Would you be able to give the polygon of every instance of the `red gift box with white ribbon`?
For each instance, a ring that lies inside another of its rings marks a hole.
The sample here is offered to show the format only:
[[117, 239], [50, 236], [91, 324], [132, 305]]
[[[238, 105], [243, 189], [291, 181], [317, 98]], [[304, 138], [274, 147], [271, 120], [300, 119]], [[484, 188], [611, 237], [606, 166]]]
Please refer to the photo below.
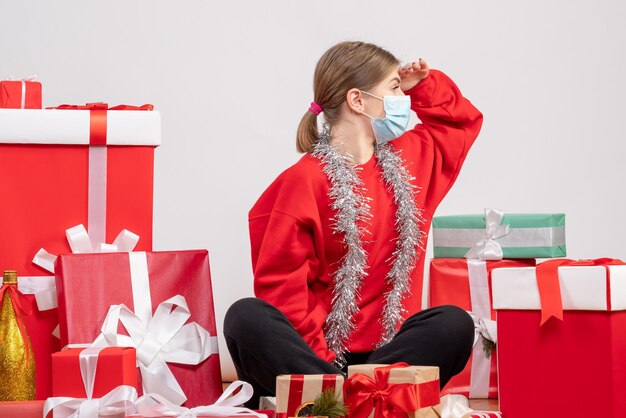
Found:
[[0, 109], [0, 195], [4, 196], [0, 209], [0, 228], [4, 236], [0, 243], [0, 269], [15, 269], [19, 273], [18, 285], [32, 306], [32, 314], [24, 317], [34, 351], [37, 374], [37, 399], [44, 399], [51, 395], [51, 354], [60, 350], [59, 340], [51, 334], [58, 323], [57, 309], [40, 310], [35, 299], [47, 299], [46, 309], [55, 307], [53, 272], [32, 263], [34, 257], [42, 247], [53, 254], [69, 253], [71, 249], [64, 235], [66, 229], [82, 224], [87, 227], [94, 251], [103, 243], [111, 243], [123, 229], [127, 228], [140, 235], [137, 250], [151, 250], [152, 244], [153, 178], [154, 148], [161, 143], [160, 114], [147, 106], [138, 108], [125, 106], [110, 109], [104, 103], [73, 110], [45, 109]]
[[36, 76], [32, 76], [21, 79], [9, 79], [0, 81], [0, 108], [27, 109], [42, 109], [42, 86], [40, 82], [35, 80]]
[[536, 267], [496, 269], [492, 272], [494, 307], [497, 311], [498, 325], [498, 356], [500, 399], [500, 409], [505, 418], [520, 418], [528, 416], [528, 405], [533, 405], [533, 417], [622, 417], [626, 408], [626, 354], [626, 266], [619, 260], [605, 259], [577, 261], [557, 259], [539, 263]]
[[535, 265], [536, 260], [510, 260], [488, 261], [473, 259], [458, 259], [436, 258], [430, 261], [430, 277], [429, 306], [456, 305], [472, 313], [476, 328], [476, 336], [473, 351], [470, 359], [464, 370], [450, 380], [442, 391], [442, 395], [451, 394], [461, 394], [470, 398], [498, 398], [497, 353], [494, 349], [488, 357], [483, 345], [485, 338], [497, 344], [497, 334], [495, 329], [496, 311], [492, 308], [491, 297], [491, 273], [495, 268], [514, 267], [526, 267]]
[[156, 392], [174, 404], [192, 407], [213, 403], [222, 392], [220, 367], [208, 254], [206, 250], [83, 254], [59, 255], [56, 264], [56, 281], [58, 296], [61, 342], [73, 344], [92, 343], [97, 346], [131, 346], [137, 349], [137, 364], [144, 392]]
[[104, 396], [118, 386], [125, 385], [137, 388], [137, 376], [135, 368], [136, 360], [136, 354], [135, 349], [128, 347], [88, 347], [84, 348], [68, 348], [52, 355], [52, 368], [53, 374], [52, 397], [97, 398]]

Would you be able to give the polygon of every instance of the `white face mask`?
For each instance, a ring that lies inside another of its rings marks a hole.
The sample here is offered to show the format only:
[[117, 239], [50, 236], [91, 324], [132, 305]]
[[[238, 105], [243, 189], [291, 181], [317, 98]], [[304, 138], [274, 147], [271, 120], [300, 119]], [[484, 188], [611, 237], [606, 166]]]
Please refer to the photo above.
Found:
[[362, 92], [383, 101], [386, 118], [375, 118], [363, 112], [364, 115], [370, 118], [377, 143], [382, 144], [401, 136], [406, 130], [410, 115], [411, 105], [410, 96], [386, 96], [380, 97], [362, 90]]

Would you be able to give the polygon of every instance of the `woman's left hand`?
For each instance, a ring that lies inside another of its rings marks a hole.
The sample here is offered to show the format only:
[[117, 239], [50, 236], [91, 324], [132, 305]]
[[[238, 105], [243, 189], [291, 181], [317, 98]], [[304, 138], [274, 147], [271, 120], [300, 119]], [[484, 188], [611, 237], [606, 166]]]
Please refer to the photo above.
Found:
[[411, 89], [428, 76], [429, 72], [429, 67], [426, 61], [420, 58], [418, 62], [412, 62], [400, 67], [399, 72], [401, 79], [401, 89], [404, 91]]

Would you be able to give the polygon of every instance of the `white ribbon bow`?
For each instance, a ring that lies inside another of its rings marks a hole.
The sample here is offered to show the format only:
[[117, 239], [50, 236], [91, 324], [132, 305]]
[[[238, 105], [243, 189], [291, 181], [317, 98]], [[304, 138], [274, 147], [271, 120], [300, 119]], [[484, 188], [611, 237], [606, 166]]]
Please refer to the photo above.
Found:
[[[103, 243], [96, 247], [92, 246], [92, 242], [88, 233], [84, 226], [81, 224], [66, 230], [66, 236], [71, 250], [73, 254], [84, 253], [119, 252], [132, 252], [138, 243], [139, 236], [125, 229], [120, 232], [112, 244]], [[33, 263], [54, 274], [54, 266], [57, 256], [48, 253], [45, 249], [41, 248], [34, 257]]]
[[67, 397], [61, 397], [49, 398], [45, 401], [43, 415], [45, 417], [53, 410], [55, 418], [98, 418], [99, 414], [123, 413], [127, 415], [134, 413], [134, 406], [137, 399], [137, 393], [135, 388], [124, 385], [116, 388], [100, 399], [83, 399]]
[[[141, 318], [124, 305], [114, 305], [110, 307], [101, 329], [101, 333], [93, 344], [95, 346], [107, 346], [134, 347], [137, 351], [137, 365], [140, 369], [145, 393], [158, 393], [171, 402], [180, 405], [187, 399], [181, 387], [167, 364], [171, 362], [192, 365], [197, 365], [213, 354], [217, 353], [217, 337], [212, 337], [207, 330], [194, 322], [185, 324], [192, 315], [184, 297], [179, 294], [159, 304], [153, 316], [146, 320]], [[117, 330], [120, 323], [124, 326], [129, 335], [118, 334]]]
[[[114, 252], [132, 252], [138, 243], [139, 236], [125, 229], [120, 232], [112, 244], [102, 244], [95, 250], [93, 249], [90, 238], [84, 226], [81, 224], [66, 230], [66, 234], [72, 253]], [[58, 301], [54, 276], [20, 276], [18, 279], [18, 289], [24, 294], [30, 294], [34, 295], [39, 310], [44, 311], [54, 309], [58, 307]], [[57, 256], [52, 254], [41, 248], [35, 256], [32, 262], [42, 268], [54, 274], [54, 267]], [[52, 335], [59, 336], [59, 329], [57, 325]]]
[[461, 395], [453, 394], [449, 394], [451, 395], [446, 395], [441, 398], [441, 418], [463, 418], [474, 411], [469, 407], [469, 401], [465, 396]]
[[474, 322], [475, 329], [474, 346], [478, 342], [481, 337], [494, 343], [495, 345], [497, 342], [497, 322], [494, 320], [479, 317], [475, 314], [473, 312], [467, 311], [472, 318]]
[[[71, 249], [72, 253], [116, 252], [132, 252], [136, 246], [139, 239], [139, 236], [125, 229], [121, 231], [112, 244], [101, 244], [95, 250], [92, 246], [90, 238], [84, 226], [81, 224], [66, 230], [66, 236]], [[33, 292], [36, 298], [39, 310], [42, 311], [56, 308], [58, 306], [56, 294], [56, 287], [53, 279], [35, 288]], [[52, 254], [41, 248], [34, 257], [33, 263], [46, 270], [54, 274], [55, 270], [54, 266], [57, 256]]]
[[465, 258], [470, 259], [493, 260], [502, 260], [503, 256], [503, 251], [501, 246], [496, 240], [510, 233], [510, 225], [501, 225], [504, 216], [504, 212], [494, 209], [485, 209], [485, 222], [486, 224], [485, 237], [479, 241], [465, 253]]
[[[229, 386], [214, 404], [207, 406], [201, 406], [193, 408], [188, 408], [177, 406], [158, 394], [148, 393], [137, 400], [136, 405], [137, 413], [144, 417], [163, 417], [163, 416], [183, 418], [196, 418], [200, 416], [221, 416], [226, 417], [241, 414], [252, 415], [261, 418], [267, 418], [266, 414], [258, 413], [247, 408], [236, 406], [242, 404], [249, 400], [252, 396], [253, 392], [252, 386], [248, 383], [241, 381], [235, 381]], [[231, 396], [240, 386], [241, 390], [236, 395]]]

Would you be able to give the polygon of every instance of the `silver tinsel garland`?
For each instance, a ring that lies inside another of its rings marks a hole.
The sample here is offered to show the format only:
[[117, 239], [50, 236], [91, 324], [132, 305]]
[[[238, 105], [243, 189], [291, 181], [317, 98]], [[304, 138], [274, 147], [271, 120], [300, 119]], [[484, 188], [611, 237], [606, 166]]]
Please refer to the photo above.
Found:
[[[329, 193], [332, 202], [331, 208], [335, 214], [333, 227], [336, 234], [342, 235], [347, 249], [340, 266], [334, 274], [334, 285], [331, 310], [325, 322], [325, 336], [328, 346], [336, 355], [336, 363], [339, 368], [344, 366], [347, 340], [355, 327], [354, 316], [358, 311], [359, 292], [364, 278], [367, 274], [367, 254], [363, 247], [362, 237], [366, 231], [363, 225], [368, 223], [371, 219], [370, 207], [364, 193], [364, 186], [349, 155], [343, 155], [330, 145], [330, 130], [327, 128], [322, 130], [311, 154], [320, 159], [323, 166], [323, 171], [329, 178], [331, 185]], [[377, 163], [381, 168], [383, 180], [393, 194], [396, 205], [396, 228], [398, 236], [392, 256], [389, 260], [391, 267], [386, 279], [391, 289], [385, 294], [385, 307], [382, 318], [383, 333], [378, 346], [388, 343], [395, 334], [405, 312], [403, 305], [403, 298], [410, 293], [410, 275], [417, 261], [418, 251], [422, 244], [423, 234], [419, 227], [424, 221], [421, 211], [417, 207], [415, 201], [415, 187], [411, 183], [412, 177], [404, 166], [402, 158], [392, 150], [389, 144], [377, 145], [375, 151]]]

